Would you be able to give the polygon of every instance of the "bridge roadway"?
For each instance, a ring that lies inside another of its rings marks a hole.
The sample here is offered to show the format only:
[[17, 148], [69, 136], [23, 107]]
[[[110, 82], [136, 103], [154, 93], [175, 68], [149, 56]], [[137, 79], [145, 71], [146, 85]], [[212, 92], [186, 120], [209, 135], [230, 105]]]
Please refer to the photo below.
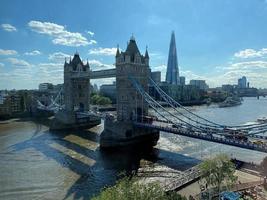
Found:
[[247, 149], [267, 153], [267, 145], [265, 144], [256, 144], [248, 140], [249, 141], [245, 141], [234, 139], [230, 139], [226, 138], [222, 135], [211, 134], [203, 133], [186, 129], [187, 128], [179, 128], [169, 127], [169, 125], [167, 124], [163, 124], [165, 125], [158, 123], [159, 124], [153, 123], [151, 123], [133, 122], [136, 127], [148, 129], [155, 129], [157, 130], [175, 134], [184, 136], [203, 140], [218, 143]]

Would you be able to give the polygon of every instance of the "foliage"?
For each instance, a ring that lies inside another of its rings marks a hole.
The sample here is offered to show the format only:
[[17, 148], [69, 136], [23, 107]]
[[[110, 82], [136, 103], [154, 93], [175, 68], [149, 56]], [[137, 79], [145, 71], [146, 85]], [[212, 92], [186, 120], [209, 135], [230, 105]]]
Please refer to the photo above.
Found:
[[95, 105], [107, 105], [111, 104], [111, 100], [107, 97], [102, 96], [97, 94], [96, 94], [92, 96], [91, 97], [91, 103]]
[[221, 185], [224, 181], [228, 187], [229, 186], [233, 184], [237, 181], [237, 177], [234, 174], [235, 170], [235, 166], [234, 165], [231, 161], [228, 156], [224, 154], [221, 154], [215, 157], [216, 158], [206, 160], [200, 164], [199, 168], [201, 172], [203, 178], [208, 186], [216, 186], [219, 190]]
[[118, 181], [114, 186], [106, 188], [97, 196], [91, 199], [94, 200], [127, 200], [169, 200], [167, 199], [174, 200], [186, 200], [186, 198], [181, 196], [175, 192], [165, 193], [163, 189], [161, 188], [159, 184], [155, 183], [151, 183], [143, 184], [140, 183], [134, 178], [130, 180], [130, 179], [126, 177]]

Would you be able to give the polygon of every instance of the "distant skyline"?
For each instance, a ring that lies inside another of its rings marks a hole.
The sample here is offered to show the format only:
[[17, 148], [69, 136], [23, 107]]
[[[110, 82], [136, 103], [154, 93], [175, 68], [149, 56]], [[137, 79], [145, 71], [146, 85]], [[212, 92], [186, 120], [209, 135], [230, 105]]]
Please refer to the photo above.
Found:
[[[37, 89], [39, 83], [50, 82], [54, 84], [63, 83], [63, 68], [64, 60], [78, 51], [84, 62], [88, 59], [92, 70], [100, 70], [114, 67], [116, 47], [118, 43], [121, 50], [125, 50], [127, 42], [133, 33], [140, 50], [143, 55], [147, 44], [150, 57], [150, 65], [153, 71], [162, 71], [162, 80], [165, 80], [166, 69], [171, 31], [175, 31], [176, 46], [179, 63], [180, 75], [186, 77], [187, 82], [191, 79], [205, 79], [210, 87], [214, 87], [229, 83], [236, 84], [239, 77], [246, 76], [252, 87], [267, 88], [267, 0], [261, 0], [205, 0], [201, 1], [193, 0], [150, 0], [144, 1], [140, 0], [130, 1], [122, 0], [106, 1], [102, 0], [94, 1], [47, 0], [43, 1], [30, 0], [26, 1], [14, 0], [2, 0], [0, 10], [0, 89]], [[113, 79], [92, 80], [92, 83], [112, 83]]]

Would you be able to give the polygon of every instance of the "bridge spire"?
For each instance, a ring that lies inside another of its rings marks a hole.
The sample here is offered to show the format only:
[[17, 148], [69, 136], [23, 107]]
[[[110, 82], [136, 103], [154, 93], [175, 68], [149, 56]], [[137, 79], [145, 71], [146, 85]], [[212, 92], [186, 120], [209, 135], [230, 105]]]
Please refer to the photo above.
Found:
[[119, 44], [117, 44], [117, 47], [116, 56], [117, 58], [120, 54], [119, 48]]
[[146, 47], [145, 58], [149, 58], [148, 52], [147, 48], [148, 50], [148, 46], [146, 44]]

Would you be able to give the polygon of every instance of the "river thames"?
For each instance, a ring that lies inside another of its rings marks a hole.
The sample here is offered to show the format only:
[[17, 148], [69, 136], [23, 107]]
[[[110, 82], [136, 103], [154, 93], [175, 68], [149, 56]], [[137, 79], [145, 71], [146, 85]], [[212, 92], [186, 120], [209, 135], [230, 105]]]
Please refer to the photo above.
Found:
[[[99, 149], [99, 138], [100, 134], [103, 129], [103, 125], [98, 126], [86, 131], [69, 131], [58, 133], [49, 132], [48, 127], [29, 121], [18, 119], [0, 122], [0, 199], [87, 199], [98, 193], [103, 187], [113, 184], [122, 173], [126, 173], [138, 170], [138, 168], [148, 165], [156, 165], [170, 168], [178, 170], [184, 170], [200, 162], [200, 160], [222, 152], [227, 153], [228, 155], [245, 161], [259, 163], [267, 154], [257, 152], [184, 137], [167, 133], [161, 133], [159, 143], [153, 150], [147, 150], [143, 153], [127, 149], [111, 152], [104, 152]], [[242, 124], [255, 121], [259, 117], [267, 116], [267, 98], [244, 98], [243, 104], [235, 107], [219, 108], [215, 105], [207, 106], [195, 106], [189, 108], [195, 113], [221, 124], [233, 125]]]

